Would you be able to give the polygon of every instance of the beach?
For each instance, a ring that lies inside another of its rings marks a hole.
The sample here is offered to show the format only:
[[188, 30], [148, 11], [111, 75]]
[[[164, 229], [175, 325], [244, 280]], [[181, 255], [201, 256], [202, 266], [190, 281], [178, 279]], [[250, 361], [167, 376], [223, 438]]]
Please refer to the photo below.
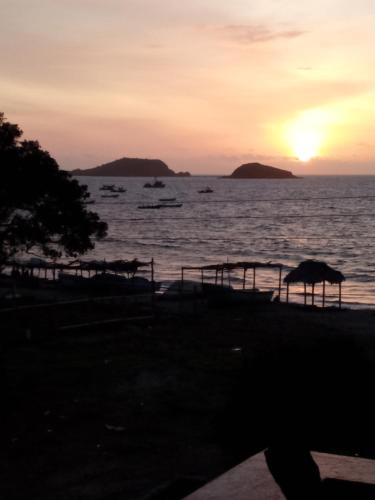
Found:
[[[260, 306], [217, 308], [200, 303], [187, 303], [185, 308], [165, 307], [154, 309], [150, 318], [145, 308], [134, 312], [140, 319], [115, 325], [101, 324], [62, 332], [42, 321], [46, 314], [39, 314], [42, 330], [35, 329], [31, 336], [19, 329], [17, 338], [11, 335], [14, 318], [6, 323], [2, 354], [3, 368], [2, 453], [9, 458], [1, 479], [3, 498], [56, 499], [103, 499], [180, 498], [268, 445], [282, 429], [285, 441], [294, 441], [295, 420], [299, 421], [297, 436], [303, 435], [313, 449], [375, 458], [375, 445], [366, 426], [367, 391], [372, 381], [358, 379], [358, 367], [366, 367], [369, 378], [373, 371], [375, 344], [373, 337], [374, 312], [370, 310], [309, 309], [272, 303]], [[95, 318], [114, 318], [120, 306], [106, 304], [95, 307]], [[333, 408], [328, 401], [331, 387], [338, 377], [345, 389], [336, 391], [345, 398]], [[326, 372], [319, 354], [328, 339], [329, 345], [330, 372]], [[295, 404], [293, 381], [303, 385], [298, 394], [298, 409]], [[289, 386], [280, 390], [280, 385], [289, 378]], [[358, 419], [352, 419], [355, 413], [363, 425], [359, 432]], [[344, 344], [351, 354], [342, 356]], [[91, 314], [86, 307], [85, 318], [89, 320]], [[284, 376], [279, 370], [282, 357]], [[352, 391], [351, 382], [357, 385], [357, 391]], [[333, 428], [336, 436], [327, 431]]]

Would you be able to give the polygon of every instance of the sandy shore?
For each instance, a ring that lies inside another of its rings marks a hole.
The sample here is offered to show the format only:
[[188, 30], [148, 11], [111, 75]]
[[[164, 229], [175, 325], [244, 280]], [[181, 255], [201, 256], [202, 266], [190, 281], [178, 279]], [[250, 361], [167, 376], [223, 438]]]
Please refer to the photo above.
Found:
[[[114, 325], [100, 324], [63, 332], [56, 327], [65, 318], [65, 324], [84, 318], [88, 322], [94, 318], [103, 320], [124, 314], [124, 304], [105, 303], [54, 312], [55, 322], [42, 311], [32, 317], [22, 313], [7, 315], [2, 342], [2, 452], [5, 466], [1, 473], [2, 498], [52, 499], [177, 499], [275, 440], [285, 443], [301, 440], [316, 449], [375, 457], [375, 443], [366, 426], [371, 414], [367, 403], [371, 395], [375, 354], [374, 311], [305, 310], [299, 307], [271, 304], [260, 307], [207, 308], [203, 303], [190, 303], [185, 309], [175, 305], [154, 308], [149, 304], [128, 306], [128, 312], [141, 319]], [[34, 330], [31, 336], [24, 335], [30, 324]]]

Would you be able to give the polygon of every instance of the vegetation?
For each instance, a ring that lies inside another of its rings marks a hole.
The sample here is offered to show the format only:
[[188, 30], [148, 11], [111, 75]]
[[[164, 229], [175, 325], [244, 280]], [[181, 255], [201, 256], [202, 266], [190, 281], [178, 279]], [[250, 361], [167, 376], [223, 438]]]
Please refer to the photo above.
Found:
[[0, 268], [18, 253], [35, 251], [52, 258], [57, 258], [64, 254], [72, 257], [94, 248], [93, 239], [105, 237], [107, 227], [106, 223], [102, 222], [97, 214], [86, 209], [85, 201], [89, 196], [86, 186], [81, 185], [66, 172], [59, 169], [58, 164], [47, 151], [42, 150], [37, 141], [20, 140], [23, 133], [19, 126], [6, 121], [4, 114], [0, 112]]

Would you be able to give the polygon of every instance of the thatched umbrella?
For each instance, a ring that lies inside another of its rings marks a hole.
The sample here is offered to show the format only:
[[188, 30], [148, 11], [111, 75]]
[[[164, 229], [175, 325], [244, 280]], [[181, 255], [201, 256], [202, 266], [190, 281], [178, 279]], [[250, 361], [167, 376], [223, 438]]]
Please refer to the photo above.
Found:
[[326, 282], [339, 285], [339, 306], [341, 309], [341, 284], [345, 279], [344, 275], [339, 271], [332, 268], [323, 261], [307, 260], [299, 264], [298, 267], [289, 272], [289, 274], [284, 278], [284, 282], [287, 283], [287, 303], [289, 299], [289, 287], [290, 283], [295, 283], [302, 282], [304, 285], [304, 302], [306, 306], [306, 285], [311, 285], [312, 289], [312, 303], [314, 306], [314, 291], [316, 283], [323, 283], [323, 308], [325, 305], [325, 286]]

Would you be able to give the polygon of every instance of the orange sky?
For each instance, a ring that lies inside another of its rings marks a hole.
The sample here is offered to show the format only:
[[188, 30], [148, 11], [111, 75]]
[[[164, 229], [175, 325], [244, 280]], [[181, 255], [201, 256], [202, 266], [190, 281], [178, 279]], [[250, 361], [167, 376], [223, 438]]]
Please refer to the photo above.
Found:
[[[66, 169], [91, 167], [123, 156], [160, 158], [175, 170], [188, 170], [196, 174], [214, 174], [229, 173], [242, 162], [255, 161], [290, 169], [300, 174], [375, 174], [375, 67], [374, 0], [298, 0], [191, 0], [185, 5], [174, 0], [3, 0], [0, 5], [0, 39], [1, 43], [0, 108], [11, 122], [19, 123], [27, 138], [36, 138]], [[296, 156], [306, 159], [313, 156], [309, 162], [299, 161]]]

